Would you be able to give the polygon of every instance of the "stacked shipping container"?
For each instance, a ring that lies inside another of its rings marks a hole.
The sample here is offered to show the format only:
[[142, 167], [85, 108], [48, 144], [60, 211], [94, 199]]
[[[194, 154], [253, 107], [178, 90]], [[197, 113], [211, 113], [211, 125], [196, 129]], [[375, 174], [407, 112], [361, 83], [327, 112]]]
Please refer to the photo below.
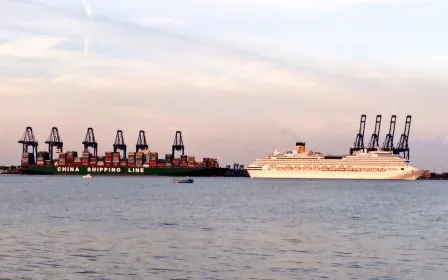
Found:
[[58, 165], [63, 166], [67, 165], [66, 164], [66, 154], [64, 153], [59, 153], [58, 161]]
[[[81, 160], [82, 166], [89, 166], [89, 163], [91, 163], [90, 159], [91, 155], [89, 152], [90, 151], [84, 151], [82, 155], [82, 159]], [[96, 165], [96, 160], [95, 163]]]
[[193, 156], [187, 156], [187, 167], [195, 167], [195, 157]]
[[127, 158], [128, 164], [129, 167], [134, 167], [135, 165], [135, 159], [136, 153], [134, 152], [130, 152], [128, 155], [128, 160]]
[[45, 165], [45, 161], [48, 161], [49, 159], [49, 153], [45, 151], [40, 151], [42, 152], [38, 152], [37, 155], [36, 165], [42, 166]]
[[173, 165], [173, 155], [171, 154], [166, 154], [165, 157], [165, 166], [168, 167], [172, 167]]
[[119, 166], [120, 162], [120, 153], [113, 152], [115, 153], [113, 153], [112, 162], [112, 166]]
[[105, 153], [104, 166], [107, 167], [111, 167], [112, 165], [112, 152], [107, 152]]
[[143, 152], [138, 152], [136, 153], [136, 157], [135, 166], [138, 167], [142, 167], [143, 165]]
[[22, 155], [21, 161], [21, 165], [24, 166], [34, 165], [35, 164], [35, 160], [34, 155], [33, 153], [24, 152]]
[[181, 155], [180, 160], [179, 166], [182, 167], [187, 167], [188, 163], [187, 165], [187, 156], [185, 155]]
[[149, 155], [150, 155], [149, 162], [149, 166], [152, 167], [157, 167], [158, 155], [158, 153], [156, 152], [150, 152]]
[[[86, 166], [123, 167], [141, 167], [145, 166], [154, 167], [174, 168], [178, 167], [183, 168], [216, 168], [220, 167], [216, 158], [203, 158], [202, 162], [197, 162], [194, 156], [181, 155], [180, 158], [175, 158], [170, 154], [165, 154], [165, 159], [158, 159], [158, 152], [151, 152], [147, 154], [143, 152], [129, 152], [127, 159], [120, 159], [120, 153], [110, 152], [106, 152], [104, 157], [95, 157], [88, 151], [84, 151], [79, 159], [77, 152], [71, 151], [73, 152], [59, 153], [57, 161], [59, 166]], [[49, 165], [53, 164], [49, 159], [49, 152], [38, 152], [37, 165]], [[33, 153], [23, 153], [21, 161], [22, 166], [26, 166], [35, 164]]]
[[77, 152], [75, 151], [69, 151], [71, 152], [67, 152], [65, 156], [65, 165], [68, 166], [75, 166], [75, 159], [77, 156]]

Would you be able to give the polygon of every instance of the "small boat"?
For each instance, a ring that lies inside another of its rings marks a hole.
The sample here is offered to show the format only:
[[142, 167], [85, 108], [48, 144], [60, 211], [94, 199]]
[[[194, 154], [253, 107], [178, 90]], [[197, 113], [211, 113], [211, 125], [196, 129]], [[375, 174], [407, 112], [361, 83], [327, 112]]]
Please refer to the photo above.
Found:
[[86, 179], [89, 179], [93, 177], [89, 174], [84, 175], [82, 177]]
[[193, 183], [194, 181], [194, 179], [190, 178], [186, 177], [188, 178], [178, 180], [174, 179], [171, 181], [174, 183]]

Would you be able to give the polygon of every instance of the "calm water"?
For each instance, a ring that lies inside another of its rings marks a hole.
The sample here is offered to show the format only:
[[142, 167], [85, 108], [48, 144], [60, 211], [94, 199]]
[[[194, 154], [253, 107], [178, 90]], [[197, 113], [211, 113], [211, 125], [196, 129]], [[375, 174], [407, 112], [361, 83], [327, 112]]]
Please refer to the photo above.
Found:
[[97, 177], [90, 181], [79, 177], [11, 176], [1, 175], [0, 180], [0, 278], [5, 279], [434, 279], [448, 280], [448, 181], [381, 182], [365, 181], [253, 180], [246, 178], [197, 178], [195, 184], [170, 184], [170, 178]]

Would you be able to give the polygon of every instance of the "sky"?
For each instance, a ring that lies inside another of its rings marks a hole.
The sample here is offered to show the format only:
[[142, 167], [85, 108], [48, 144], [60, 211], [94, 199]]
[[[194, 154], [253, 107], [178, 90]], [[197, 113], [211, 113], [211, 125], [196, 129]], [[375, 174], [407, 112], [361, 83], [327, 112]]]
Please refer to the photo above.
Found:
[[31, 126], [40, 144], [39, 150], [47, 149], [45, 143], [53, 125], [58, 127], [66, 150], [80, 150], [88, 127], [93, 127], [99, 143], [99, 152], [111, 151], [117, 129], [123, 130], [127, 145], [134, 148], [139, 129], [145, 130], [150, 150], [164, 154], [170, 152], [176, 130], [182, 130], [186, 154], [201, 157], [217, 157], [222, 165], [237, 163], [248, 164], [256, 158], [270, 153], [275, 149], [292, 150], [296, 141], [306, 141], [307, 149], [330, 154], [347, 154], [356, 137], [361, 114], [367, 114], [365, 143], [369, 142], [377, 113], [383, 116], [380, 138], [382, 144], [392, 115], [397, 115], [396, 141], [403, 132], [406, 115], [412, 115], [410, 142], [412, 163], [439, 172], [448, 171], [448, 67], [448, 36], [446, 36], [448, 1], [390, 0], [243, 0], [169, 0], [163, 1], [141, 0], [2, 0], [0, 6], [0, 164], [16, 164], [20, 162], [21, 146], [17, 143], [27, 126]]

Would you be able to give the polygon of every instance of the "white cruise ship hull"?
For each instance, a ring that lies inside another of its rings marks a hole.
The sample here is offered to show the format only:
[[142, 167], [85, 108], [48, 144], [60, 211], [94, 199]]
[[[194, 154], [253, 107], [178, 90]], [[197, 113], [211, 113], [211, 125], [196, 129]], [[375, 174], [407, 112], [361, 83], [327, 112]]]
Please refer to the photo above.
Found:
[[415, 180], [424, 174], [427, 170], [423, 170], [410, 166], [403, 169], [405, 170], [378, 172], [358, 172], [342, 171], [316, 171], [294, 170], [278, 170], [274, 168], [272, 169], [254, 169], [248, 168], [248, 172], [251, 178], [273, 178], [282, 179], [280, 178], [289, 179], [356, 179], [379, 180]]

